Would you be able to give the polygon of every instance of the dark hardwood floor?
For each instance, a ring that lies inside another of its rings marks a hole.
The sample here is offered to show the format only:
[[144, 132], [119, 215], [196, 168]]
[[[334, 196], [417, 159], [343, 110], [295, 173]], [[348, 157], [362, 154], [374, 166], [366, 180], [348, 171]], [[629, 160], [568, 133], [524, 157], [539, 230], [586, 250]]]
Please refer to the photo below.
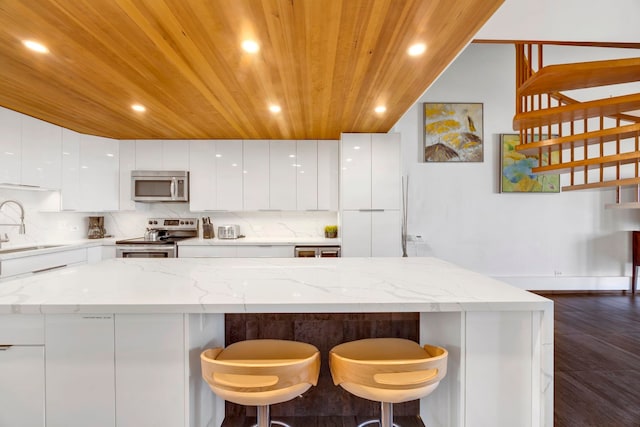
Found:
[[540, 294], [554, 301], [555, 350], [554, 365], [555, 376], [554, 427], [615, 427], [640, 427], [640, 309], [637, 298], [629, 294]]

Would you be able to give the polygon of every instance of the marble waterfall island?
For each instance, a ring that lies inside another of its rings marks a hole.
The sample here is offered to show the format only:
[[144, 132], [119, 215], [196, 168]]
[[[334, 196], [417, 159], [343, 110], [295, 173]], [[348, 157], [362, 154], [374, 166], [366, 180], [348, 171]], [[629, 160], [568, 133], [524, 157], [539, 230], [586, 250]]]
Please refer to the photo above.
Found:
[[[190, 373], [181, 377], [184, 398], [180, 407], [160, 406], [165, 410], [183, 414], [181, 425], [221, 425], [225, 408], [219, 400], [212, 404], [213, 397], [199, 379], [198, 352], [210, 345], [224, 345], [224, 313], [340, 313], [419, 312], [419, 341], [445, 346], [450, 352], [448, 374], [435, 392], [420, 402], [420, 415], [428, 426], [511, 425], [526, 426], [552, 426], [553, 419], [553, 303], [549, 300], [435, 258], [212, 258], [178, 259], [113, 259], [8, 281], [0, 282], [0, 334], [26, 318], [43, 323], [46, 371], [49, 376], [56, 365], [49, 361], [49, 349], [56, 346], [54, 338], [48, 336], [59, 320], [100, 319], [115, 329], [115, 401], [135, 383], [142, 394], [152, 386], [144, 381], [133, 381], [138, 372], [118, 367], [131, 365], [128, 357], [142, 351], [158, 354], [152, 345], [139, 345], [154, 336], [159, 342], [167, 340], [162, 321], [174, 322], [176, 338], [166, 351], [182, 346], [182, 367], [167, 372]], [[131, 411], [131, 417], [143, 416], [144, 411]], [[56, 405], [47, 405], [47, 418], [54, 409]], [[119, 388], [118, 377], [127, 387]], [[127, 353], [127, 344], [136, 350]], [[157, 411], [158, 404], [149, 406]], [[121, 417], [128, 413], [121, 409]]]

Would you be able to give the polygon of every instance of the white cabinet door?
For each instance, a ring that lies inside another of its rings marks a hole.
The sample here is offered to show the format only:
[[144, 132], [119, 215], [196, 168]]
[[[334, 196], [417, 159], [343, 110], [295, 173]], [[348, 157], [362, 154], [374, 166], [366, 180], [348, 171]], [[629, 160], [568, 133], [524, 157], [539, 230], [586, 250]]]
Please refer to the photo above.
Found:
[[136, 140], [119, 140], [119, 210], [135, 210], [135, 203], [132, 199], [131, 194], [131, 171], [135, 170], [136, 152]]
[[0, 426], [23, 427], [45, 426], [45, 377], [44, 346], [38, 346], [12, 346], [5, 349], [0, 348], [0, 408]]
[[80, 190], [82, 203], [81, 210], [86, 211], [113, 211], [118, 210], [119, 200], [119, 159], [118, 154], [119, 144], [117, 140], [82, 134], [81, 138], [80, 153]]
[[269, 144], [269, 209], [282, 210], [296, 210], [296, 176], [298, 167], [296, 161], [296, 141], [290, 140], [271, 140]]
[[296, 204], [297, 210], [318, 210], [318, 142], [315, 140], [299, 140], [296, 144], [296, 156], [295, 160], [296, 168], [296, 192], [297, 190]]
[[61, 174], [62, 128], [22, 114], [22, 151], [21, 184], [51, 189], [61, 189]]
[[115, 355], [116, 423], [117, 427], [137, 427], [141, 426], [170, 427], [184, 426], [186, 409], [185, 394], [186, 387], [185, 380], [184, 316], [180, 314], [116, 314], [115, 319]]
[[239, 211], [243, 210], [243, 144], [241, 140], [194, 140], [189, 143], [190, 161], [189, 165], [190, 175], [190, 210], [194, 212], [222, 210]]
[[243, 209], [247, 211], [266, 210], [270, 209], [270, 200], [269, 189], [270, 185], [269, 176], [269, 140], [243, 140]]
[[367, 257], [371, 256], [372, 243], [371, 240], [371, 212], [353, 211], [343, 211], [341, 219], [341, 255], [345, 257]]
[[371, 256], [376, 257], [398, 257], [402, 255], [401, 242], [401, 215], [399, 210], [386, 210], [382, 211], [371, 211]]
[[210, 245], [187, 246], [179, 245], [178, 248], [178, 257], [181, 258], [218, 258], [216, 257], [231, 258], [237, 256], [237, 246], [217, 245], [208, 246]]
[[82, 205], [80, 186], [80, 146], [81, 134], [67, 129], [62, 129], [62, 176], [60, 210], [73, 211], [79, 210]]
[[164, 170], [172, 170], [181, 171], [189, 169], [189, 140], [161, 140], [162, 160], [161, 168]]
[[190, 173], [190, 195], [189, 199], [190, 209], [193, 212], [203, 211], [213, 209], [217, 206], [217, 200], [216, 187], [217, 177], [215, 167], [216, 141], [194, 140], [189, 143], [190, 157], [190, 163], [189, 167]]
[[317, 209], [322, 210], [337, 211], [339, 200], [339, 169], [340, 165], [339, 152], [339, 141], [335, 140], [322, 140], [317, 142]]
[[371, 208], [371, 176], [372, 172], [371, 153], [371, 134], [343, 134], [342, 138], [341, 151], [341, 209], [345, 210], [356, 209], [367, 209]]
[[135, 157], [136, 161], [135, 166], [135, 170], [155, 170], [162, 169], [162, 162], [163, 158], [162, 151], [162, 140], [136, 140], [135, 147]]
[[400, 209], [401, 199], [400, 135], [396, 133], [391, 134], [372, 134], [371, 140], [371, 208], [378, 209]]
[[19, 185], [21, 177], [21, 114], [5, 108], [0, 108], [0, 184], [6, 184]]
[[216, 194], [217, 202], [212, 209], [217, 210], [240, 211], [243, 209], [243, 142], [240, 140], [217, 140], [215, 154]]
[[189, 140], [136, 140], [135, 154], [136, 162], [135, 169], [140, 170], [189, 170]]
[[47, 427], [115, 427], [114, 350], [114, 321], [112, 315], [47, 315], [45, 319], [46, 334], [45, 338], [46, 406]]
[[237, 248], [237, 257], [241, 257], [258, 258], [262, 257], [269, 258], [289, 258], [294, 256], [294, 246], [284, 245], [239, 245]]

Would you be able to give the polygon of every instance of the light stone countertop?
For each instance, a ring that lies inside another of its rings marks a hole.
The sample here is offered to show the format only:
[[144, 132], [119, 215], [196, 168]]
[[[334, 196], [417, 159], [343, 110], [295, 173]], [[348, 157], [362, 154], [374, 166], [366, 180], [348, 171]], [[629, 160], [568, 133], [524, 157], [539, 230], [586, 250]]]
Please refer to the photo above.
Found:
[[505, 311], [533, 311], [552, 310], [552, 301], [477, 273], [469, 271], [435, 258], [175, 258], [171, 259], [111, 259], [92, 264], [76, 266], [0, 283], [0, 313], [170, 313], [371, 312]]

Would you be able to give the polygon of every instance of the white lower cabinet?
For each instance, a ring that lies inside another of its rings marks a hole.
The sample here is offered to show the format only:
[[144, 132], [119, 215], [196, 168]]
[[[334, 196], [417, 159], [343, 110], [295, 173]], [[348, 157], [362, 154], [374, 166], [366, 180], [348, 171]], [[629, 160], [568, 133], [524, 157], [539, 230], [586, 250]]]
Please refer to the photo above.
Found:
[[46, 377], [46, 427], [116, 426], [120, 427], [139, 426], [170, 427], [185, 426], [186, 409], [184, 314], [98, 314], [68, 315], [46, 315], [45, 359]]
[[186, 409], [185, 394], [185, 359], [184, 314], [116, 314], [115, 319], [115, 379], [116, 401], [116, 426], [121, 427], [136, 427], [143, 426], [166, 427], [184, 426]]
[[14, 346], [0, 347], [0, 410], [0, 426], [23, 427], [45, 426], [44, 407], [44, 346]]
[[45, 425], [45, 373], [44, 350], [44, 326], [42, 316], [38, 315], [0, 315], [0, 426], [23, 427], [36, 427]]
[[345, 257], [396, 257], [401, 256], [401, 213], [397, 210], [362, 210], [360, 211], [343, 211], [341, 217], [342, 242], [341, 247], [341, 255]]
[[294, 245], [214, 245], [184, 246], [180, 245], [178, 249], [178, 257], [183, 258], [223, 258], [250, 257], [259, 258], [264, 257], [269, 258], [286, 258], [294, 256]]
[[46, 378], [46, 427], [113, 427], [115, 423], [114, 352], [114, 315], [68, 315], [47, 315], [45, 320]]

